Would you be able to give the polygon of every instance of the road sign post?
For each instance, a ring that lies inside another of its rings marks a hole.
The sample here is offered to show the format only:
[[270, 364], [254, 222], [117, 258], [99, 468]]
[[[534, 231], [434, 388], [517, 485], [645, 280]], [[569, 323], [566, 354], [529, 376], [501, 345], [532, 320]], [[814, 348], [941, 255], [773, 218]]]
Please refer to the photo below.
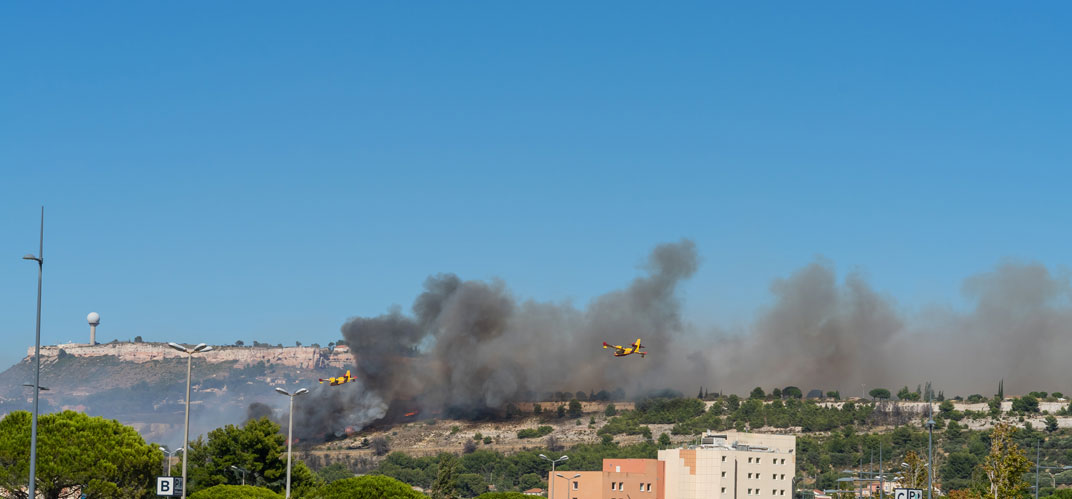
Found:
[[181, 496], [182, 492], [182, 482], [181, 477], [159, 476], [158, 475], [156, 483], [156, 495], [170, 497]]
[[923, 489], [895, 488], [894, 491], [894, 499], [923, 499]]

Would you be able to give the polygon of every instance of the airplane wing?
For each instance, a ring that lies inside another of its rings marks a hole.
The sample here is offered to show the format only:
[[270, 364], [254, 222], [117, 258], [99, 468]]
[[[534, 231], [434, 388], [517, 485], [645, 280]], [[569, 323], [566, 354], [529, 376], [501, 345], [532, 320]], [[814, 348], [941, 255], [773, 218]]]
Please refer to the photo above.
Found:
[[605, 342], [603, 342], [603, 347], [604, 349], [611, 348], [615, 349], [618, 353], [624, 351], [624, 347], [617, 345], [611, 345]]

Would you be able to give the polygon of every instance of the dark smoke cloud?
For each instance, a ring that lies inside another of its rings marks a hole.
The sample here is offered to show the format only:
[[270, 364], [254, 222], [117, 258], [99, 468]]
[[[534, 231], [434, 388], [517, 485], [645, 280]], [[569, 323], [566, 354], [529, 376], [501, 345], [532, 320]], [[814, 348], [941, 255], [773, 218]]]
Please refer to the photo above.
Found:
[[639, 337], [664, 357], [683, 333], [676, 286], [695, 272], [699, 263], [695, 246], [690, 240], [656, 246], [645, 265], [646, 275], [636, 278], [626, 289], [602, 295], [584, 311], [568, 305], [516, 300], [502, 282], [466, 281], [452, 274], [438, 274], [427, 279], [408, 316], [397, 310], [374, 318], [353, 318], [342, 326], [342, 333], [353, 352], [358, 383], [341, 387], [319, 387], [299, 406], [304, 438], [341, 433], [348, 428], [357, 430], [393, 411], [418, 410], [428, 413], [477, 414], [499, 410], [508, 402], [519, 401], [534, 392], [589, 390], [620, 386], [627, 375], [645, 381], [636, 383], [635, 389], [666, 386], [676, 371], [689, 371], [678, 363], [636, 358], [614, 359], [601, 349], [602, 340], [626, 345]]
[[273, 411], [271, 407], [266, 404], [258, 402], [251, 403], [247, 410], [246, 421], [255, 420], [266, 417], [271, 418], [273, 415]]
[[[840, 279], [832, 262], [820, 259], [771, 284], [772, 301], [744, 331], [733, 333], [687, 327], [682, 320], [678, 286], [696, 272], [699, 261], [694, 243], [686, 240], [654, 248], [641, 275], [624, 288], [597, 297], [585, 307], [516, 299], [501, 281], [466, 281], [450, 273], [430, 276], [408, 315], [398, 308], [378, 317], [353, 317], [341, 329], [354, 354], [357, 383], [339, 387], [318, 386], [298, 407], [296, 431], [301, 439], [315, 439], [360, 429], [380, 419], [396, 420], [406, 412], [420, 410], [423, 416], [477, 416], [502, 410], [504, 404], [547, 392], [622, 388], [633, 395], [669, 387], [689, 394], [699, 386], [742, 394], [755, 386], [836, 389], [849, 396], [877, 387], [892, 389], [933, 381], [935, 388], [951, 394], [990, 393], [1002, 377], [1009, 392], [1066, 390], [1058, 369], [1072, 353], [1072, 311], [1068, 276], [1052, 274], [1044, 265], [1003, 262], [992, 271], [965, 279], [962, 291], [974, 306], [966, 313], [935, 305], [913, 313], [902, 312], [892, 298], [872, 288], [861, 272], [852, 271]], [[641, 337], [651, 353], [647, 358], [616, 359], [600, 348], [602, 340], [625, 345]]]

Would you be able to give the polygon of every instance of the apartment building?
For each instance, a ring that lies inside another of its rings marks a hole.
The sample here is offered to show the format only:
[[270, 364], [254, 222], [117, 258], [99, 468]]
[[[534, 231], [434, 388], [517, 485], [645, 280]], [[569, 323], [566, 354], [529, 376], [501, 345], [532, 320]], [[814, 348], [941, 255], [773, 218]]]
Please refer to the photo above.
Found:
[[795, 436], [742, 433], [731, 431], [722, 433], [704, 435], [697, 446], [659, 451], [658, 459], [665, 462], [665, 491], [667, 499], [791, 499], [795, 465]]
[[[603, 471], [559, 471], [555, 472], [553, 487], [549, 489], [547, 499], [602, 499], [603, 479]], [[550, 488], [552, 475], [548, 474], [549, 479], [548, 483]]]
[[666, 499], [663, 488], [665, 467], [665, 463], [656, 459], [605, 459], [603, 463], [602, 479], [604, 488], [602, 499]]
[[549, 484], [555, 479], [553, 492], [548, 499], [792, 499], [792, 488], [795, 465], [795, 436], [750, 434], [731, 431], [722, 433], [704, 435], [696, 445], [683, 448], [659, 451], [657, 459], [604, 459], [602, 471], [556, 471], [555, 476], [548, 475]]
[[664, 464], [656, 459], [604, 459], [602, 471], [558, 471], [554, 474], [555, 486], [549, 493], [549, 499], [665, 499], [662, 489]]

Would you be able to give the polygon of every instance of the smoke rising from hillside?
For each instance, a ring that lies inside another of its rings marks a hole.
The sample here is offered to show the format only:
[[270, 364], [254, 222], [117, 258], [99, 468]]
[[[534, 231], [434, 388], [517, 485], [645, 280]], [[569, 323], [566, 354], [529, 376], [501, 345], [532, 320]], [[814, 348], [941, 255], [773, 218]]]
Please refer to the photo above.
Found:
[[533, 392], [614, 387], [631, 378], [635, 388], [663, 387], [692, 378], [685, 364], [636, 358], [615, 359], [599, 348], [603, 340], [626, 345], [641, 337], [668, 359], [683, 331], [676, 286], [697, 271], [698, 259], [694, 243], [687, 240], [658, 246], [652, 251], [645, 268], [647, 275], [635, 279], [627, 288], [603, 295], [582, 310], [569, 305], [516, 300], [502, 282], [465, 281], [450, 273], [428, 277], [409, 317], [397, 309], [379, 317], [350, 319], [341, 330], [355, 357], [358, 387], [319, 387], [300, 408], [305, 433], [310, 436], [338, 432], [347, 427], [358, 429], [389, 412], [392, 403], [408, 401], [420, 411], [471, 414], [500, 409], [507, 402], [521, 400]]
[[934, 305], [914, 314], [900, 313], [894, 300], [873, 290], [859, 272], [850, 272], [841, 284], [831, 263], [820, 260], [771, 285], [775, 303], [761, 313], [745, 334], [713, 341], [708, 358], [720, 387], [741, 392], [758, 385], [768, 388], [796, 385], [802, 388], [840, 389], [843, 395], [856, 395], [877, 387], [893, 390], [933, 380], [935, 389], [951, 395], [993, 394], [1000, 379], [1005, 379], [1008, 393], [1067, 389], [1055, 368], [1072, 353], [1072, 343], [1066, 339], [1072, 331], [1068, 278], [1051, 274], [1043, 265], [1003, 262], [992, 271], [967, 278], [963, 286], [964, 296], [974, 302], [974, 309], [965, 313]]
[[[306, 438], [357, 430], [380, 418], [398, 419], [405, 411], [419, 410], [426, 415], [478, 415], [542, 392], [623, 388], [632, 395], [667, 387], [689, 392], [699, 386], [742, 394], [756, 386], [835, 390], [851, 396], [878, 386], [895, 390], [929, 381], [948, 394], [990, 393], [1002, 377], [1010, 390], [1062, 390], [1056, 367], [1072, 353], [1072, 342], [1064, 340], [1072, 330], [1068, 280], [1037, 264], [1001, 263], [993, 271], [965, 279], [963, 292], [976, 306], [967, 314], [936, 306], [912, 314], [901, 311], [893, 299], [873, 289], [860, 272], [849, 272], [840, 282], [832, 262], [818, 260], [771, 284], [772, 301], [744, 331], [730, 333], [687, 326], [681, 316], [678, 286], [696, 272], [699, 260], [694, 243], [686, 240], [657, 246], [649, 256], [645, 271], [625, 288], [599, 296], [586, 307], [516, 299], [503, 282], [466, 281], [450, 273], [430, 276], [407, 314], [398, 308], [380, 316], [351, 318], [341, 332], [354, 353], [356, 383], [342, 387], [318, 386], [298, 408], [298, 436]], [[647, 358], [616, 359], [598, 347], [603, 340], [625, 345], [641, 337], [651, 353]]]

